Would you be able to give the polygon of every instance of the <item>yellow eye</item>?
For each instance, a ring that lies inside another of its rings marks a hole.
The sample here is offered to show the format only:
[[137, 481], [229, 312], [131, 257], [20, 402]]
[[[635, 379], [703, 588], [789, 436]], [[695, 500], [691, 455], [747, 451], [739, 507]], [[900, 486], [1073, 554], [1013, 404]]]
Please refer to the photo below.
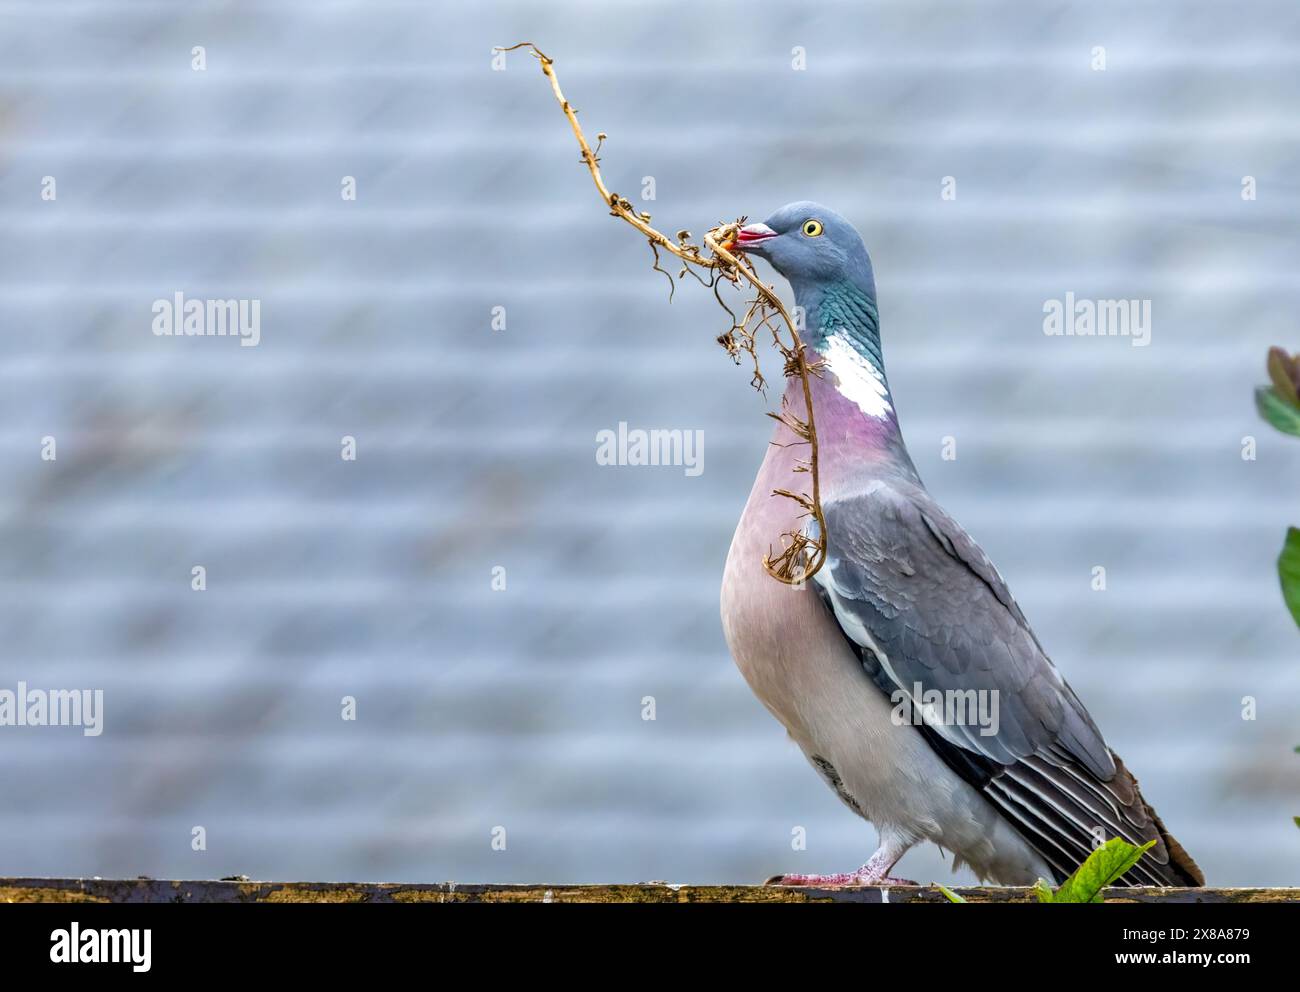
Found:
[[805, 236], [812, 237], [819, 237], [823, 232], [823, 226], [821, 222], [814, 219], [810, 219], [803, 224], [802, 231]]

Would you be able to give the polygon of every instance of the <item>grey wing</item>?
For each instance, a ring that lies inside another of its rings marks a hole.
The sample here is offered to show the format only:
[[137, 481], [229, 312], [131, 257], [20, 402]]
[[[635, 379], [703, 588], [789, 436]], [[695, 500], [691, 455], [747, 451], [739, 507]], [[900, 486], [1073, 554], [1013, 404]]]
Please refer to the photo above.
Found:
[[[924, 693], [990, 693], [984, 700], [996, 700], [997, 721], [952, 723], [927, 718], [923, 732], [949, 763], [1000, 807], [1050, 864], [1065, 876], [1091, 851], [1098, 831], [1137, 843], [1157, 839], [1146, 875], [1158, 884], [1171, 884], [1161, 869], [1169, 860], [1162, 833], [1133, 780], [1106, 745], [1091, 716], [1045, 654], [996, 569], [975, 542], [918, 485], [876, 482], [862, 495], [825, 506], [829, 556], [813, 580], [878, 686], [896, 699], [901, 691], [920, 707]], [[1143, 877], [1146, 858], [1132, 874]]]

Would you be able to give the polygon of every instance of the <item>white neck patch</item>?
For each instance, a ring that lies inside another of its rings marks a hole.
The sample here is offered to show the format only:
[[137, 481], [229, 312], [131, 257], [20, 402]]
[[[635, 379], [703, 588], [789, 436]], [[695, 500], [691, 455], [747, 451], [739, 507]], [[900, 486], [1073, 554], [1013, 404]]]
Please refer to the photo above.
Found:
[[887, 387], [882, 372], [865, 356], [841, 335], [832, 333], [827, 337], [825, 358], [827, 367], [839, 380], [838, 388], [841, 394], [856, 404], [864, 414], [881, 420], [893, 412]]

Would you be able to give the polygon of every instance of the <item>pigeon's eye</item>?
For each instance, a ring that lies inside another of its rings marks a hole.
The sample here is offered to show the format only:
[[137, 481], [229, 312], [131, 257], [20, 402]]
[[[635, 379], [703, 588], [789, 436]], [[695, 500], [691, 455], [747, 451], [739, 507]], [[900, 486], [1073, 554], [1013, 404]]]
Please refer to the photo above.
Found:
[[819, 237], [823, 232], [823, 226], [821, 222], [814, 219], [810, 219], [805, 222], [802, 227], [802, 232], [805, 236], [812, 237]]

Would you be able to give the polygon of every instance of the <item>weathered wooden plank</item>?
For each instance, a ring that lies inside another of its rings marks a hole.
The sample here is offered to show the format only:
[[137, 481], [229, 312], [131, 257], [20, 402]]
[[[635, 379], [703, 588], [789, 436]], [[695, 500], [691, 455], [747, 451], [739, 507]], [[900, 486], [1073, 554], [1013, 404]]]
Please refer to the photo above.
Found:
[[[799, 903], [815, 902], [900, 903], [948, 903], [942, 893], [932, 886], [789, 888], [761, 885], [704, 886], [651, 883], [596, 885], [515, 885], [440, 883], [415, 884], [391, 883], [273, 882], [240, 879], [204, 880], [15, 878], [0, 880], [0, 903], [60, 902], [67, 903], [194, 903], [198, 902], [253, 903], [504, 903], [531, 902], [645, 903], [734, 902]], [[1112, 902], [1230, 903], [1267, 903], [1300, 902], [1300, 888], [1108, 888], [1105, 899]], [[1006, 887], [970, 887], [953, 890], [972, 903], [1036, 902], [1031, 889]]]

